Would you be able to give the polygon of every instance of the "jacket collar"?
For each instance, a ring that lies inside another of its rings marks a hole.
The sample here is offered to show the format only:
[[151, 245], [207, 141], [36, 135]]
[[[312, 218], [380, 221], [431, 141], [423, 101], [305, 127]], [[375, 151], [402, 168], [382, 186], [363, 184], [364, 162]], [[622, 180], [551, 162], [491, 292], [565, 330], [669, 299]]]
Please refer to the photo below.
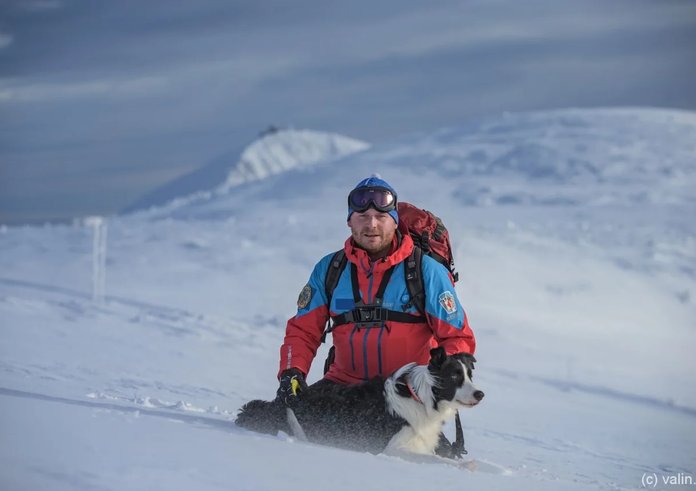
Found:
[[[393, 240], [391, 252], [384, 258], [374, 261], [373, 272], [380, 271], [385, 271], [402, 262], [410, 255], [413, 250], [414, 244], [409, 234], [403, 236], [397, 231]], [[366, 270], [370, 268], [371, 262], [366, 251], [356, 245], [351, 236], [345, 241], [344, 250], [349, 261]]]

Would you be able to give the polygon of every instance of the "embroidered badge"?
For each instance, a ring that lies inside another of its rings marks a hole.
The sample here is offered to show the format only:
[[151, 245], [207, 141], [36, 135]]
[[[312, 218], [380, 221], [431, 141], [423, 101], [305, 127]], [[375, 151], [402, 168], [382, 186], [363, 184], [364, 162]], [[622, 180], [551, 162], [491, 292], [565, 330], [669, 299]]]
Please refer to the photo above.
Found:
[[439, 303], [445, 310], [448, 314], [452, 314], [457, 311], [457, 307], [455, 299], [452, 293], [447, 291], [439, 295]]
[[310, 285], [306, 284], [300, 293], [297, 302], [298, 309], [305, 309], [309, 304], [311, 300], [313, 295], [313, 291]]

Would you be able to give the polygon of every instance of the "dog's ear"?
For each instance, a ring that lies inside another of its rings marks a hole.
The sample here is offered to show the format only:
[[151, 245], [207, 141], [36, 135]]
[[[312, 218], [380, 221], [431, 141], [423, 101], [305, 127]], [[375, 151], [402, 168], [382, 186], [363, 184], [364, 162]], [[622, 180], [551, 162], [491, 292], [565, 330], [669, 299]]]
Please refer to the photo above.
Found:
[[429, 367], [437, 369], [441, 367], [445, 361], [447, 357], [445, 349], [441, 347], [437, 347], [430, 350], [430, 357]]
[[454, 355], [452, 355], [463, 363], [469, 368], [473, 370], [474, 368], [474, 363], [477, 361], [473, 355], [469, 353], [462, 352]]

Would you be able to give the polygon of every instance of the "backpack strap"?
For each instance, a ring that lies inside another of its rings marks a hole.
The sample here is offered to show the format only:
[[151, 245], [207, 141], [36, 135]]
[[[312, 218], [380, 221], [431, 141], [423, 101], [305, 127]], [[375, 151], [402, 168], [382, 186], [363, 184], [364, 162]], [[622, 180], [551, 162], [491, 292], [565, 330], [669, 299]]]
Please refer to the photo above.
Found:
[[347, 258], [344, 249], [341, 249], [334, 253], [334, 254], [326, 274], [324, 283], [325, 287], [325, 292], [327, 300], [327, 305], [330, 305], [333, 293], [338, 283], [339, 278], [347, 263]]
[[[324, 283], [327, 302], [327, 309], [330, 309], [332, 297], [341, 275], [347, 264], [347, 257], [344, 249], [339, 249], [333, 256], [326, 274]], [[326, 341], [327, 334], [331, 332], [336, 325], [329, 320], [321, 338], [321, 344]]]
[[410, 298], [409, 303], [404, 306], [404, 311], [411, 306], [415, 307], [424, 317], [426, 315], [425, 308], [425, 294], [424, 283], [422, 275], [422, 260], [423, 252], [420, 247], [414, 246], [413, 250], [405, 262], [405, 279]]
[[357, 267], [355, 263], [351, 263], [350, 267], [351, 269], [351, 283], [353, 295], [354, 302], [356, 306], [360, 305], [364, 305], [359, 288], [359, 284]]

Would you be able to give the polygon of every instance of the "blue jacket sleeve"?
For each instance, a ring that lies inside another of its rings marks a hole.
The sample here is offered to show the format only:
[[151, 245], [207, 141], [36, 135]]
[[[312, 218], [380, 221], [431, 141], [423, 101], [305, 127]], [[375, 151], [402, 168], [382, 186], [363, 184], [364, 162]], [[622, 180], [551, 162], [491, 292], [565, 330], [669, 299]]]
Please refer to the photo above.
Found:
[[327, 301], [324, 284], [327, 269], [331, 259], [331, 254], [321, 260], [315, 267], [307, 283], [300, 292], [297, 302], [297, 314], [289, 319], [287, 323], [284, 341], [280, 349], [280, 359], [278, 376], [285, 370], [291, 368], [297, 368], [307, 376], [318, 348], [321, 343], [321, 338], [328, 319], [328, 312]]
[[422, 266], [426, 302], [425, 309], [429, 324], [440, 346], [444, 347], [448, 355], [461, 352], [473, 353], [475, 349], [475, 339], [468, 322], [466, 313], [461, 304], [447, 269], [433, 258], [424, 255]]

